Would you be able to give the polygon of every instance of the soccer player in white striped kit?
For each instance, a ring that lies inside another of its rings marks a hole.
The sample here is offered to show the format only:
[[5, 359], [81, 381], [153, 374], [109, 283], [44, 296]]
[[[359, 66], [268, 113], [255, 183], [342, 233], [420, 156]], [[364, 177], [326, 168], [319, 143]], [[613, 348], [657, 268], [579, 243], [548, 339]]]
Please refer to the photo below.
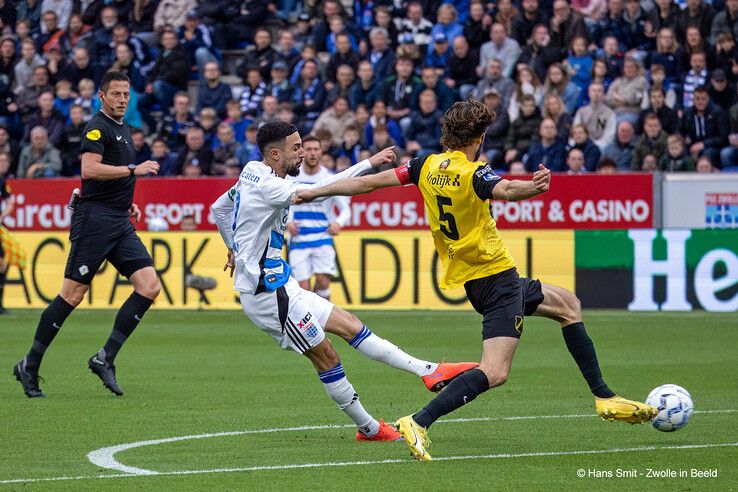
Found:
[[[289, 263], [293, 275], [303, 289], [312, 290], [321, 297], [330, 300], [330, 277], [336, 274], [336, 253], [332, 239], [349, 223], [351, 215], [349, 197], [336, 196], [321, 202], [313, 202], [301, 205], [290, 206], [287, 230], [290, 234], [289, 251]], [[311, 135], [302, 140], [305, 153], [304, 161], [296, 178], [287, 178], [303, 184], [314, 184], [331, 176], [332, 172], [320, 165], [322, 150], [320, 140]], [[310, 283], [314, 275], [315, 279], [312, 289]]]
[[220, 234], [229, 249], [226, 267], [235, 276], [234, 287], [239, 292], [243, 310], [252, 321], [275, 340], [281, 348], [306, 356], [312, 362], [327, 393], [357, 426], [356, 439], [360, 441], [394, 441], [401, 437], [391, 425], [375, 419], [364, 409], [355, 390], [346, 377], [339, 357], [329, 340], [324, 337], [326, 332], [339, 336], [365, 356], [419, 376], [430, 391], [438, 391], [456, 377], [479, 364], [473, 363], [433, 363], [412, 357], [390, 342], [375, 335], [355, 316], [337, 307], [313, 292], [302, 289], [291, 275], [291, 268], [281, 257], [290, 205], [296, 190], [324, 185], [368, 172], [374, 166], [394, 161], [394, 152], [389, 148], [339, 174], [327, 178], [312, 186], [284, 179], [288, 175], [296, 177], [305, 154], [300, 137], [295, 126], [279, 121], [270, 121], [258, 128], [257, 143], [264, 158], [264, 162], [252, 161], [245, 165], [235, 186], [220, 197], [211, 207]]

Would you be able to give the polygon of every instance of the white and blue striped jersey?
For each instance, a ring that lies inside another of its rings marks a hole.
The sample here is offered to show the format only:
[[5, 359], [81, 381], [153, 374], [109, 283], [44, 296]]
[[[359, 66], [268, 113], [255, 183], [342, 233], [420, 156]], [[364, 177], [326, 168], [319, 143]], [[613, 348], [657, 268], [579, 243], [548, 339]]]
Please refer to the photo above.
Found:
[[[333, 245], [333, 238], [328, 232], [328, 227], [333, 221], [344, 227], [349, 223], [351, 216], [349, 197], [336, 196], [322, 202], [313, 202], [290, 207], [289, 220], [297, 222], [298, 234], [290, 238], [290, 250], [315, 248], [326, 245]], [[319, 171], [314, 174], [308, 174], [301, 167], [300, 174], [296, 177], [288, 179], [307, 185], [312, 185], [322, 180], [330, 178], [333, 174], [321, 166]]]
[[260, 161], [250, 161], [244, 167], [235, 186], [218, 198], [211, 208], [218, 229], [226, 245], [235, 252], [234, 289], [240, 292], [250, 294], [276, 290], [289, 280], [291, 269], [282, 258], [285, 231], [293, 195], [299, 189], [324, 186], [340, 180], [364, 174], [371, 170], [371, 164], [366, 160], [342, 172], [323, 179], [312, 185], [282, 179], [267, 165]]

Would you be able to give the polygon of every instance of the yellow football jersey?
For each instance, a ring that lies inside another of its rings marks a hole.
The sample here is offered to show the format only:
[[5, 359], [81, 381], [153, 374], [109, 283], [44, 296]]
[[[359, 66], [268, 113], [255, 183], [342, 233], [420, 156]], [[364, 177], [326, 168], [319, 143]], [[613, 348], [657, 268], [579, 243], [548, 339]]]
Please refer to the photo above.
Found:
[[[501, 238], [489, 209], [489, 202], [494, 186], [502, 179], [488, 166], [478, 162], [472, 162], [460, 151], [422, 155], [410, 161], [407, 166], [406, 179], [416, 184], [423, 195], [426, 212], [436, 248], [445, 270], [440, 283], [441, 288], [448, 290], [461, 286], [467, 281], [488, 276], [515, 267], [514, 261]], [[397, 172], [402, 181], [402, 172]]]

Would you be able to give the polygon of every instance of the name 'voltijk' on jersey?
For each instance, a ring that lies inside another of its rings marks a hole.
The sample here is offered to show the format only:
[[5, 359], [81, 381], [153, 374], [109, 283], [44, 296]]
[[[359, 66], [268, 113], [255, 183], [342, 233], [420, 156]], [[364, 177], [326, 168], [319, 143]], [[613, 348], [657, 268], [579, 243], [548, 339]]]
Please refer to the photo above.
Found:
[[455, 151], [438, 154], [424, 154], [413, 159], [406, 165], [395, 170], [402, 184], [414, 183], [422, 193], [435, 246], [445, 270], [439, 286], [444, 289], [453, 289], [461, 286], [467, 281], [492, 275], [515, 267], [514, 260], [503, 242], [489, 209], [489, 201], [494, 187], [501, 179], [488, 165], [469, 161], [463, 152]]

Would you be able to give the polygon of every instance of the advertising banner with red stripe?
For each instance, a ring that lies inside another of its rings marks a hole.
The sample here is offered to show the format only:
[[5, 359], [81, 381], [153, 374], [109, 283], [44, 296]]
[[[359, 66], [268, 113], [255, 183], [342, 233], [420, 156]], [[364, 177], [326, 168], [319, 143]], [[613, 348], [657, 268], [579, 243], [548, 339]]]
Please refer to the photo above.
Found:
[[[491, 209], [501, 229], [628, 229], [653, 227], [653, 182], [650, 174], [623, 174], [619, 175], [585, 175], [579, 176], [557, 175], [553, 177], [550, 191], [533, 199], [519, 202], [493, 201]], [[149, 224], [165, 222], [169, 230], [181, 230], [182, 218], [192, 216], [198, 230], [216, 230], [209, 209], [210, 205], [233, 184], [233, 180], [224, 178], [148, 178], [137, 180], [135, 199], [143, 214], [142, 222], [136, 228], [146, 230]], [[67, 207], [73, 188], [81, 186], [78, 179], [46, 179], [42, 180], [10, 180], [10, 186], [16, 198], [16, 209], [4, 222], [10, 230], [29, 231], [61, 231], [69, 229], [71, 212]], [[368, 195], [352, 197], [350, 230], [423, 230], [427, 224], [422, 198], [417, 188], [409, 186], [379, 190]]]

